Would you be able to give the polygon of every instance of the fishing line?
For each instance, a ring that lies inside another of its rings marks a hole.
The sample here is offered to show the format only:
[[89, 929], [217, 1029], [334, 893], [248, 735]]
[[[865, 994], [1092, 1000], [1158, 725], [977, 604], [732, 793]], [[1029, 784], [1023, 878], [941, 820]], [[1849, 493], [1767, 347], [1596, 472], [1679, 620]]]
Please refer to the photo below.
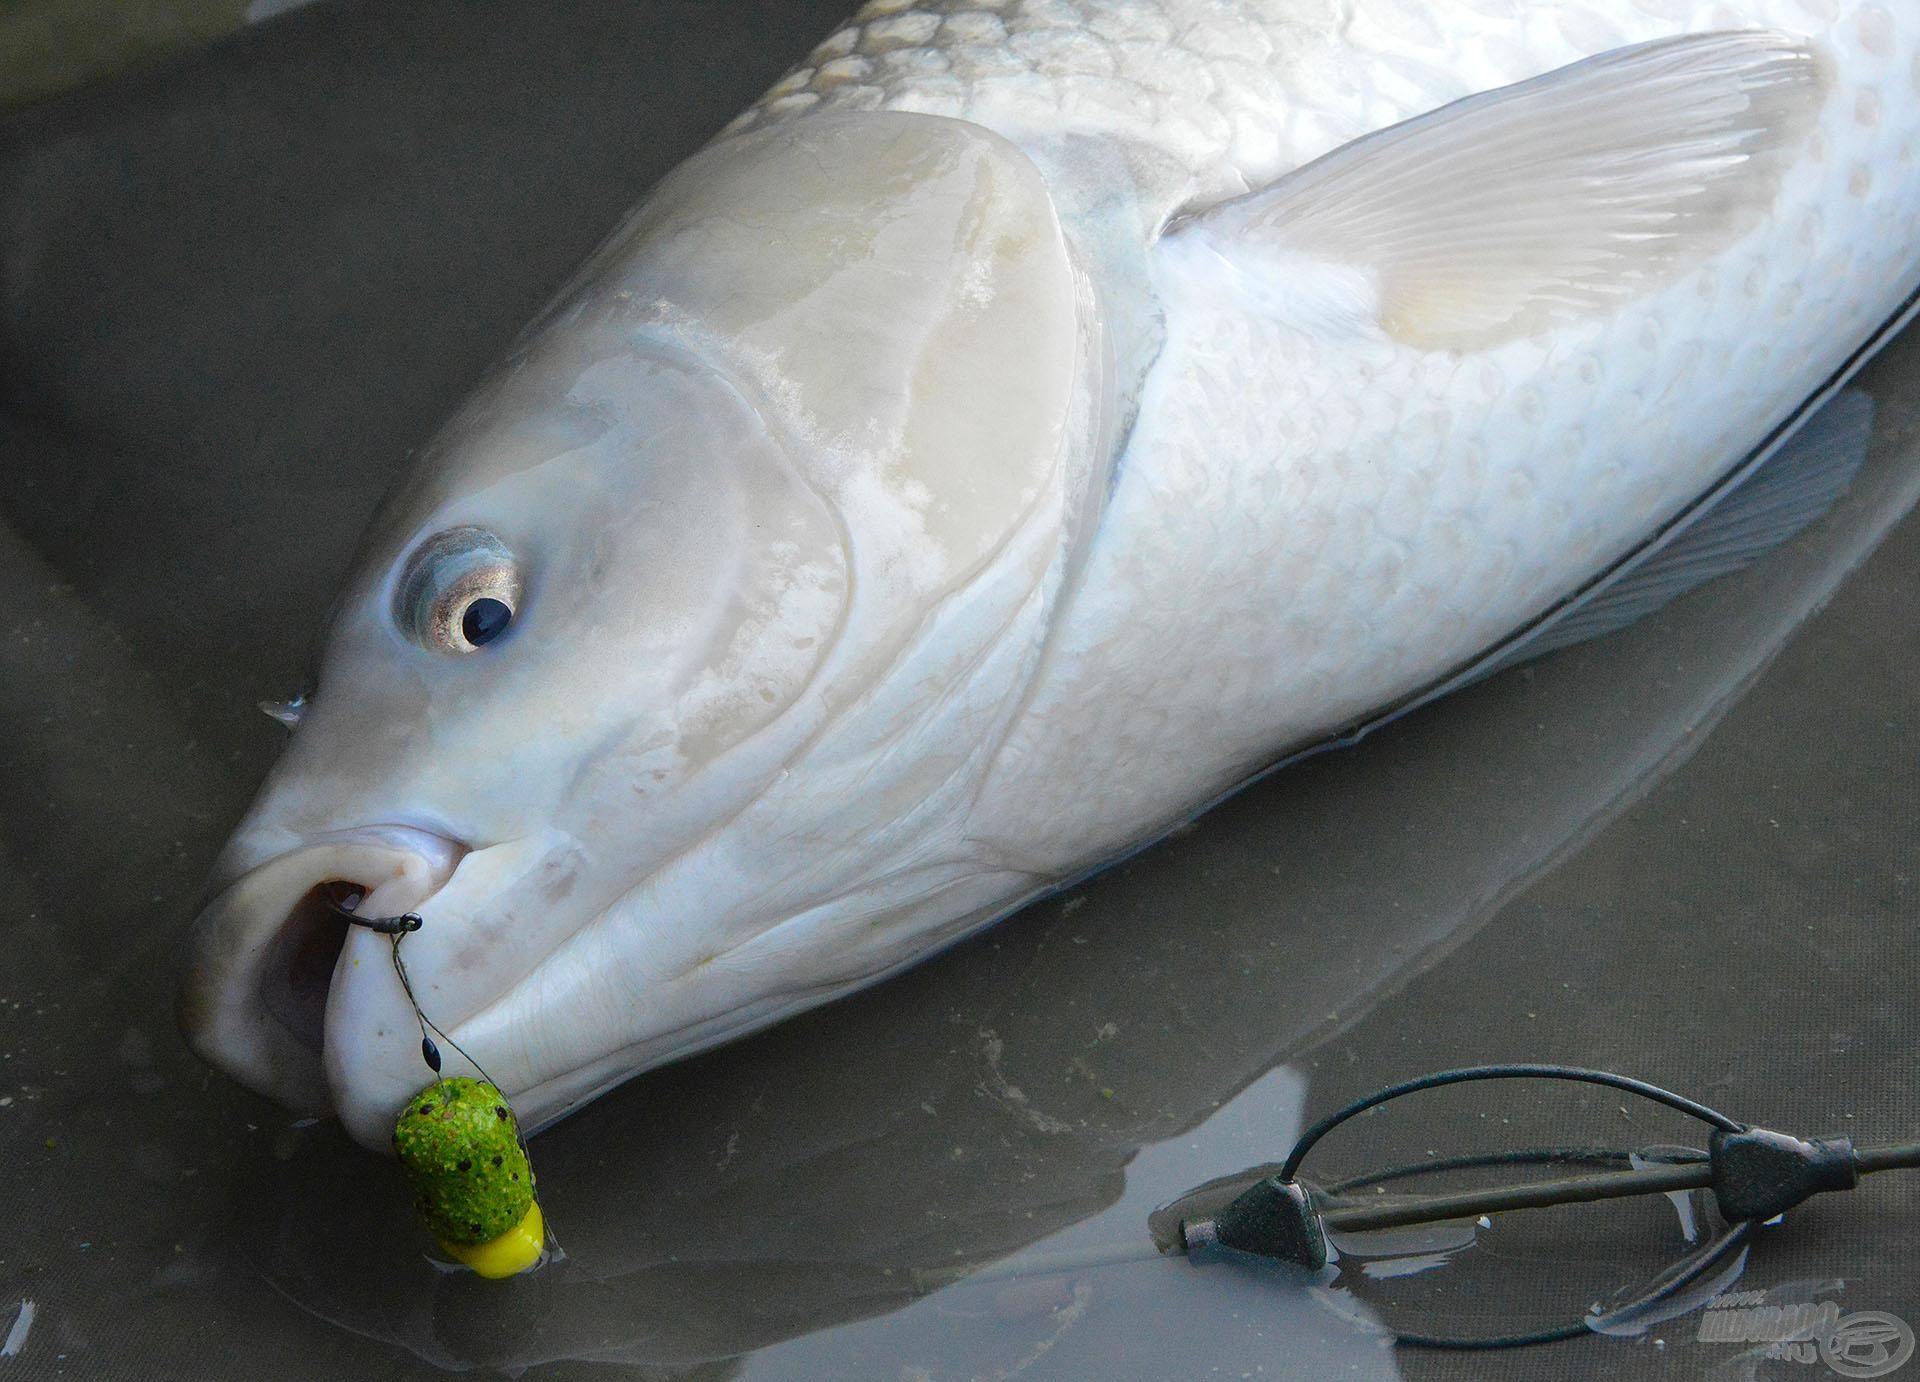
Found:
[[[349, 924], [389, 937], [392, 966], [419, 1027], [421, 1039], [420, 1051], [423, 1061], [435, 1077], [436, 1086], [444, 1087], [446, 1083], [441, 1052], [432, 1037], [437, 1035], [475, 1070], [484, 1082], [506, 1097], [498, 1084], [478, 1061], [459, 1042], [427, 1016], [414, 991], [401, 952], [401, 943], [405, 937], [422, 929], [425, 920], [416, 911], [383, 918], [361, 917], [349, 906], [329, 898], [328, 904], [338, 916]], [[544, 1230], [556, 1256], [564, 1257], [564, 1250], [549, 1221], [543, 1218]], [[531, 1156], [525, 1133], [515, 1121], [515, 1138], [531, 1167]]]
[[401, 955], [400, 944], [405, 936], [420, 930], [425, 923], [418, 913], [408, 912], [395, 917], [367, 918], [359, 916], [350, 908], [329, 899], [329, 905], [347, 923], [389, 937], [391, 945], [391, 962], [419, 1026], [422, 1060], [443, 1084], [441, 1053], [429, 1033], [437, 1034], [476, 1070], [487, 1083], [498, 1085], [478, 1062], [452, 1037], [427, 1017], [413, 990]]

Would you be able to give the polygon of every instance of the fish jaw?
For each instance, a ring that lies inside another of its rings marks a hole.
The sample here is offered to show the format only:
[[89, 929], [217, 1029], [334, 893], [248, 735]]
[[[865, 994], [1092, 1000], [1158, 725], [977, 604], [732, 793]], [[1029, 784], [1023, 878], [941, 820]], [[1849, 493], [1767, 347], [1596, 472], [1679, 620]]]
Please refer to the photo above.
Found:
[[177, 1002], [177, 1019], [192, 1050], [255, 1091], [306, 1114], [328, 1114], [336, 1104], [323, 1070], [326, 1019], [335, 977], [348, 955], [361, 956], [365, 940], [385, 940], [350, 924], [329, 905], [359, 897], [358, 910], [369, 916], [390, 916], [416, 910], [442, 889], [469, 851], [454, 840], [413, 827], [393, 825], [334, 832], [294, 846], [217, 881], [193, 929]]

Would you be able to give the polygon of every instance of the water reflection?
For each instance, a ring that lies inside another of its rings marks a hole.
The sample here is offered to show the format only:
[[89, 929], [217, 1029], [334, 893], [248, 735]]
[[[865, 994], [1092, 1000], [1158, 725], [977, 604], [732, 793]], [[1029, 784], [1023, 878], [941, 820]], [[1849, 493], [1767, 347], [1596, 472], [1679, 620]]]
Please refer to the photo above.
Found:
[[[1064, 1377], [1179, 1376], [1205, 1373], [1397, 1379], [1394, 1357], [1366, 1312], [1329, 1308], [1316, 1277], [1275, 1265], [1247, 1263], [1231, 1269], [1197, 1267], [1180, 1257], [1157, 1257], [1144, 1230], [1150, 1211], [1223, 1167], [1256, 1164], [1290, 1144], [1300, 1129], [1308, 1082], [1303, 1072], [1283, 1065], [1260, 1078], [1190, 1132], [1141, 1149], [1126, 1168], [1124, 1189], [1109, 1208], [1034, 1243], [993, 1268], [895, 1314], [811, 1336], [753, 1355], [740, 1374], [754, 1380], [832, 1376], [852, 1360], [872, 1360], [872, 1376], [1001, 1377], [1030, 1373]], [[1079, 1258], [1130, 1256], [1134, 1259], [1085, 1270], [1058, 1270], [1055, 1264]]]

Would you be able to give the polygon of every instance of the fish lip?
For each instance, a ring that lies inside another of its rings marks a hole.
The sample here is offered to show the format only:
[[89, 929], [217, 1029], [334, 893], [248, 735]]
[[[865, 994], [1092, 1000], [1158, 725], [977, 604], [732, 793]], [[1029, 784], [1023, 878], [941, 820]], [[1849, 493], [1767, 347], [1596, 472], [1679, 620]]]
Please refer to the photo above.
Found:
[[473, 847], [447, 835], [410, 825], [380, 823], [305, 835], [278, 850], [250, 849], [244, 859], [223, 858], [193, 925], [176, 993], [176, 1020], [193, 1052], [252, 1090], [304, 1114], [324, 1115], [335, 1111], [316, 1033], [295, 1031], [284, 1010], [269, 1002], [270, 986], [293, 982], [273, 967], [286, 965], [301, 904], [315, 886], [333, 880], [351, 881], [367, 888], [396, 883], [407, 904], [395, 911], [415, 911], [440, 892]]

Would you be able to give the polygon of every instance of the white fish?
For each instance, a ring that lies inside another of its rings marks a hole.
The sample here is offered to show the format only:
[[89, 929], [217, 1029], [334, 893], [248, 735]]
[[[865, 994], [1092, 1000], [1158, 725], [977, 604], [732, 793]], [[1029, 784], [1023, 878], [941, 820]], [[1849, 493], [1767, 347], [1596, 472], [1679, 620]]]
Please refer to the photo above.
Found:
[[362, 913], [426, 918], [403, 949], [420, 1003], [542, 1125], [634, 1074], [870, 983], [1155, 835], [1288, 753], [1347, 734], [1503, 661], [1600, 629], [1775, 541], [1832, 498], [1863, 432], [1857, 409], [1792, 434], [1901, 318], [1920, 280], [1920, 10], [1885, 0], [878, 0], [648, 198], [435, 441], [372, 527], [290, 746], [220, 861], [183, 993], [182, 1019], [198, 1050], [252, 1086], [303, 1109], [333, 1109], [371, 1147], [426, 1072], [384, 937], [344, 926], [314, 900], [325, 884], [365, 892]]

